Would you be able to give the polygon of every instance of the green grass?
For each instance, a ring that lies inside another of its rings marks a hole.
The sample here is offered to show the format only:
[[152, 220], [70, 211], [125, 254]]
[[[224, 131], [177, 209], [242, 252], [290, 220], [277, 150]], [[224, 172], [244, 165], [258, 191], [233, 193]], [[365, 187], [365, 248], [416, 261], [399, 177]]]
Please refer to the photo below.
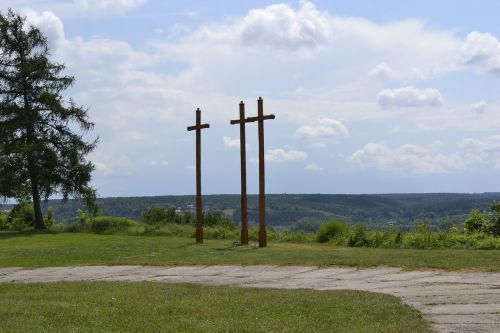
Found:
[[145, 265], [253, 265], [261, 264], [325, 266], [340, 265], [363, 267], [386, 265], [410, 270], [432, 268], [448, 270], [464, 270], [500, 272], [500, 252], [496, 250], [435, 249], [431, 250], [363, 248], [347, 248], [324, 244], [269, 243], [268, 248], [258, 249], [256, 245], [238, 246], [227, 240], [206, 240], [204, 245], [195, 245], [193, 239], [158, 236], [101, 235], [85, 233], [58, 233], [54, 234], [33, 232], [0, 232], [0, 267], [35, 267], [58, 266], [138, 264]]
[[65, 282], [45, 284], [0, 284], [0, 322], [2, 332], [191, 332], [405, 332], [431, 332], [429, 323], [423, 320], [418, 312], [393, 296], [374, 293], [351, 291], [332, 291], [252, 289], [144, 282], [137, 283], [117, 282]]

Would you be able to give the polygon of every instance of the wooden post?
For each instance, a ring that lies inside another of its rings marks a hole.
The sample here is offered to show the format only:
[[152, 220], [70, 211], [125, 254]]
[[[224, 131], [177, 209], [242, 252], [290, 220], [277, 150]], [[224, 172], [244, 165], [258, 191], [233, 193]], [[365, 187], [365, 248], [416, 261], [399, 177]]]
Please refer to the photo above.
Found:
[[239, 119], [230, 121], [230, 125], [239, 124], [240, 126], [240, 149], [241, 171], [241, 245], [248, 245], [248, 224], [247, 201], [246, 176], [246, 143], [245, 124], [246, 124], [244, 103], [240, 101], [239, 108]]
[[258, 103], [258, 117], [250, 117], [246, 120], [250, 122], [258, 121], [258, 128], [259, 150], [259, 247], [267, 247], [267, 237], [265, 215], [265, 158], [264, 135], [264, 120], [275, 119], [275, 114], [265, 115], [263, 113], [263, 99], [259, 96]]
[[203, 243], [203, 217], [202, 208], [201, 185], [201, 129], [209, 128], [209, 124], [201, 124], [201, 110], [198, 108], [196, 111], [196, 125], [187, 127], [188, 131], [196, 130], [196, 243]]

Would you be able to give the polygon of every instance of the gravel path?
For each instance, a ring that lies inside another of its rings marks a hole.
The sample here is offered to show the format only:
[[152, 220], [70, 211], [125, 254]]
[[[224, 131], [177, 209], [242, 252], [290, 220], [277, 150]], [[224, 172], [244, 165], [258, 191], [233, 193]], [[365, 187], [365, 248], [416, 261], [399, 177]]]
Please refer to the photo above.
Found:
[[82, 266], [80, 267], [58, 267], [27, 270], [20, 268], [0, 268], [0, 283], [17, 282], [45, 282], [90, 280], [111, 281], [150, 281], [196, 283], [215, 285], [234, 285], [244, 287], [267, 288], [308, 288], [320, 290], [349, 289], [385, 293], [400, 297], [403, 301], [419, 310], [427, 320], [431, 321], [435, 330], [439, 332], [500, 332], [500, 273], [476, 273], [429, 271], [402, 271], [401, 269], [384, 267], [365, 269], [342, 267], [327, 268], [305, 267], [251, 266], [167, 267], [133, 266]]

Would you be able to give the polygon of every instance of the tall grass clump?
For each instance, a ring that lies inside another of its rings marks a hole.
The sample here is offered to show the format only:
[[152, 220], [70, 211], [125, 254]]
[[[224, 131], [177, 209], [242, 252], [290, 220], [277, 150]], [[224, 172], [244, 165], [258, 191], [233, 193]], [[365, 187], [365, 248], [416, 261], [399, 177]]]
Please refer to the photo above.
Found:
[[122, 217], [104, 216], [98, 216], [92, 218], [90, 222], [90, 230], [96, 233], [108, 233], [128, 231], [126, 230], [131, 227], [137, 226], [137, 222], [133, 220], [126, 218]]

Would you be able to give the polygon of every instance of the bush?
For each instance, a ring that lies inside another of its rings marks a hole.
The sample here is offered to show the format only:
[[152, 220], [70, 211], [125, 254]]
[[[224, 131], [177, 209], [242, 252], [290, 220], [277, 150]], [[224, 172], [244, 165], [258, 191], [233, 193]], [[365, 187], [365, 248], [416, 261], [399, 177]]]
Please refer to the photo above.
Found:
[[464, 230], [469, 234], [481, 232], [489, 233], [492, 229], [491, 222], [477, 209], [472, 209], [467, 219], [464, 224]]
[[167, 208], [159, 206], [151, 206], [148, 210], [141, 213], [141, 221], [147, 224], [175, 223], [176, 215], [175, 210], [172, 206]]
[[133, 226], [137, 226], [137, 222], [123, 217], [102, 216], [98, 216], [91, 219], [90, 226], [91, 231], [98, 233], [104, 233], [116, 231], [124, 231]]
[[54, 211], [53, 207], [48, 207], [47, 216], [47, 217], [44, 222], [47, 227], [50, 227], [54, 225], [55, 223]]
[[218, 211], [209, 211], [207, 212], [203, 212], [203, 222], [204, 226], [211, 227], [215, 227], [215, 226], [227, 228], [232, 229], [236, 228], [235, 227], [234, 223], [227, 217], [220, 212]]
[[191, 225], [195, 225], [195, 220], [194, 216], [191, 212], [187, 212], [186, 210], [186, 212], [176, 213], [175, 216], [175, 222], [176, 224]]
[[0, 211], [0, 230], [3, 230], [8, 228], [7, 219], [7, 215]]
[[492, 210], [492, 215], [490, 221], [491, 225], [491, 229], [490, 230], [492, 234], [496, 236], [500, 236], [500, 202], [498, 201], [494, 201], [490, 207], [491, 212]]
[[22, 201], [15, 206], [10, 212], [7, 218], [7, 224], [9, 224], [9, 227], [15, 230], [19, 230], [19, 231], [23, 230], [27, 227], [34, 226], [35, 216], [34, 209], [31, 203]]
[[77, 215], [76, 220], [81, 226], [89, 225], [91, 221], [90, 217], [89, 217], [87, 212], [80, 209], [77, 210]]
[[316, 236], [317, 241], [321, 243], [325, 243], [335, 239], [336, 238], [340, 238], [348, 234], [349, 230], [346, 224], [339, 220], [334, 219], [327, 223], [321, 224], [317, 233]]

